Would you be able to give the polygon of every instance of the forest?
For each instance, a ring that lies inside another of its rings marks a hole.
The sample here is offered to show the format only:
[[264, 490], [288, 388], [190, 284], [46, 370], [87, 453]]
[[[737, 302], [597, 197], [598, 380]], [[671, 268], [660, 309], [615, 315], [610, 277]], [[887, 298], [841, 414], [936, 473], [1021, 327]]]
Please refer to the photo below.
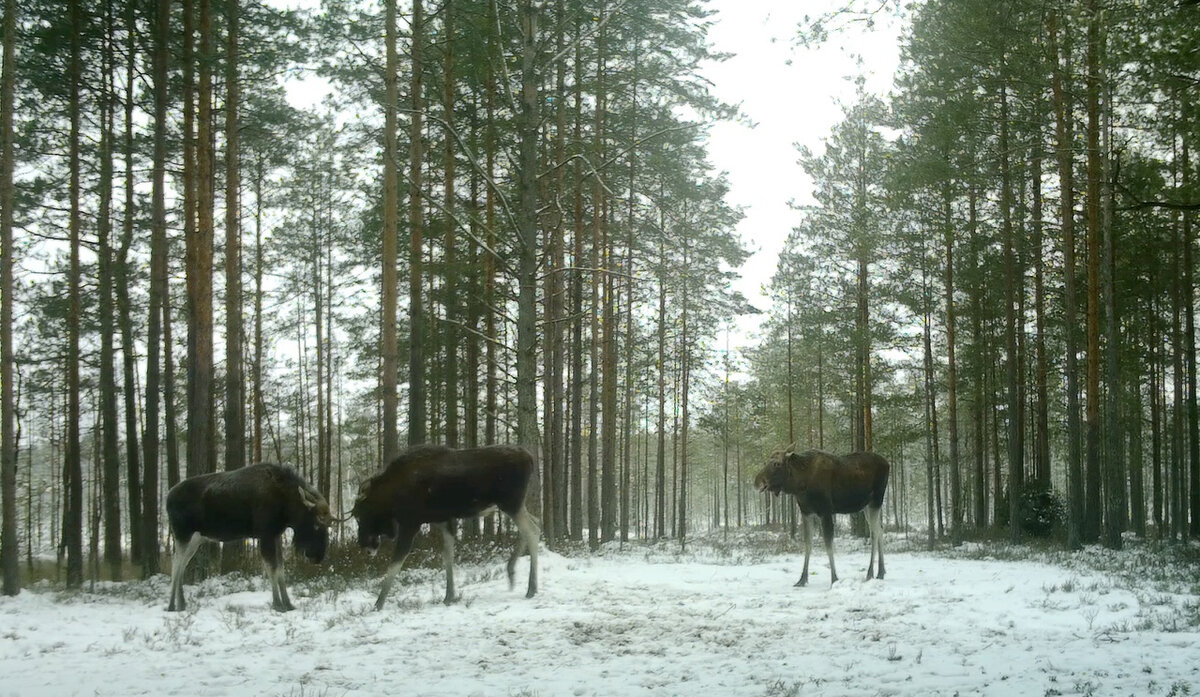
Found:
[[[359, 484], [408, 444], [522, 444], [540, 466], [529, 498], [550, 550], [689, 536], [750, 526], [796, 524], [792, 502], [758, 495], [751, 480], [770, 452], [783, 447], [876, 451], [893, 463], [884, 525], [923, 536], [930, 547], [976, 539], [1051, 537], [1066, 548], [1200, 537], [1200, 412], [1197, 395], [1193, 221], [1200, 203], [1192, 152], [1200, 132], [1193, 105], [1200, 79], [1200, 9], [1195, 2], [1117, 0], [849, 2], [804, 20], [793, 32], [798, 47], [814, 46], [888, 15], [903, 21], [901, 64], [889, 95], [859, 90], [819, 149], [797, 148], [813, 202], [800, 204], [761, 308], [732, 288], [753, 241], [708, 155], [710, 125], [741, 116], [712, 93], [701, 66], [724, 58], [707, 39], [715, 17], [705, 0], [382, 0], [324, 0], [301, 7], [255, 0], [4, 0], [0, 119], [0, 432], [3, 592], [13, 596], [35, 572], [77, 587], [88, 577], [118, 580], [159, 575], [170, 546], [162, 505], [167, 489], [186, 477], [268, 460], [290, 464], [344, 514]], [[737, 317], [762, 313], [753, 347], [729, 350]], [[320, 103], [297, 105], [297, 84], [323, 86]], [[463, 537], [496, 534], [496, 520], [464, 524]]]

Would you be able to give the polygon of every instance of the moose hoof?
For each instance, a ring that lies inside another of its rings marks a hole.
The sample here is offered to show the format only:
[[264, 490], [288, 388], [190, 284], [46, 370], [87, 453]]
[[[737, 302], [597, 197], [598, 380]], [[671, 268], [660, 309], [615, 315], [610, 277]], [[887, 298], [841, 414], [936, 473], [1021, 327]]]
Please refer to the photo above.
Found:
[[801, 578], [801, 579], [797, 581], [794, 585], [794, 587], [805, 587], [807, 584], [807, 579], [805, 578]]
[[536, 595], [537, 591], [536, 589], [532, 589], [528, 590], [525, 596], [528, 599], [532, 598]]

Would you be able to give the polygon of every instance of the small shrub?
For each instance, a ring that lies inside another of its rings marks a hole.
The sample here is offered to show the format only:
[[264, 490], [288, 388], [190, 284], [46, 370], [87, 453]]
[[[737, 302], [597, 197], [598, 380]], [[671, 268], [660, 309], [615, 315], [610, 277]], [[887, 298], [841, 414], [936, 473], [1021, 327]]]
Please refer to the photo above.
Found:
[[[1032, 537], [1047, 538], [1061, 528], [1065, 520], [1065, 504], [1061, 495], [1049, 485], [1038, 481], [1025, 482], [1021, 490], [1018, 503], [1019, 524], [1023, 532]], [[1002, 528], [1009, 524], [1009, 506], [1007, 505], [1008, 493], [1004, 493], [996, 525]]]

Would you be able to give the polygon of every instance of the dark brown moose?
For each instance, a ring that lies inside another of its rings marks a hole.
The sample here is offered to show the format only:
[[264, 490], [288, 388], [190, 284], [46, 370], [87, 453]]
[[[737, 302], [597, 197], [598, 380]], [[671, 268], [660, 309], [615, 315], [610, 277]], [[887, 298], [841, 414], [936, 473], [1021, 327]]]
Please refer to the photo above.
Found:
[[768, 491], [776, 495], [786, 493], [794, 496], [802, 514], [805, 555], [802, 573], [796, 586], [807, 585], [811, 546], [810, 519], [820, 519], [825, 546], [828, 553], [832, 584], [838, 580], [833, 553], [834, 515], [864, 511], [871, 533], [871, 554], [866, 579], [875, 578], [875, 560], [878, 555], [878, 578], [882, 580], [885, 572], [882, 545], [882, 525], [881, 510], [888, 481], [890, 465], [882, 456], [868, 452], [856, 452], [841, 457], [819, 450], [810, 450], [800, 453], [793, 452], [794, 446], [772, 453], [765, 466], [756, 476], [754, 482], [759, 491]]
[[447, 604], [457, 601], [453, 576], [454, 536], [448, 524], [455, 520], [477, 516], [498, 508], [514, 521], [518, 530], [518, 542], [507, 563], [508, 584], [513, 585], [517, 559], [527, 549], [531, 558], [526, 597], [533, 597], [537, 591], [537, 555], [540, 526], [524, 505], [527, 489], [534, 470], [534, 460], [527, 451], [518, 447], [496, 445], [478, 448], [458, 449], [433, 445], [416, 445], [402, 452], [383, 470], [362, 482], [351, 514], [358, 522], [358, 545], [373, 550], [378, 549], [381, 537], [393, 538], [395, 545], [392, 560], [384, 577], [375, 608], [382, 609], [395, 579], [412, 547], [413, 539], [425, 522], [442, 531]]
[[289, 527], [293, 529], [293, 545], [315, 563], [320, 563], [324, 558], [328, 544], [329, 527], [333, 520], [329, 505], [322, 496], [289, 467], [265, 463], [251, 465], [231, 471], [198, 475], [179, 482], [167, 494], [166, 507], [171, 529], [176, 541], [176, 550], [173, 559], [169, 611], [184, 611], [183, 572], [204, 539], [223, 542], [249, 538], [257, 539], [272, 591], [272, 608], [278, 611], [294, 610], [286, 589], [282, 564], [282, 532]]

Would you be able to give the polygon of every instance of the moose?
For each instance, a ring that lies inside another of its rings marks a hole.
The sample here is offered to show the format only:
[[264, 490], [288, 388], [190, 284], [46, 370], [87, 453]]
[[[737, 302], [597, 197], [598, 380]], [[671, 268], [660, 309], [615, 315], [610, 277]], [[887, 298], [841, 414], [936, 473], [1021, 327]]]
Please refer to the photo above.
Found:
[[510, 588], [514, 585], [515, 565], [525, 549], [531, 558], [526, 598], [533, 597], [537, 591], [537, 557], [540, 525], [524, 506], [527, 488], [534, 471], [534, 462], [530, 453], [519, 447], [496, 445], [476, 448], [458, 449], [434, 445], [415, 445], [400, 453], [381, 471], [361, 483], [351, 514], [358, 524], [358, 545], [373, 551], [379, 548], [381, 536], [393, 538], [395, 546], [392, 558], [384, 578], [374, 609], [381, 609], [422, 525], [427, 523], [440, 530], [443, 538], [443, 560], [446, 578], [445, 604], [457, 601], [453, 573], [455, 537], [450, 526], [453, 520], [482, 515], [498, 508], [513, 520], [518, 530], [518, 541], [506, 565]]
[[272, 608], [277, 611], [289, 611], [295, 609], [287, 594], [282, 566], [282, 532], [289, 527], [293, 530], [293, 545], [315, 564], [323, 561], [328, 544], [329, 528], [334, 519], [327, 501], [291, 468], [275, 464], [260, 463], [229, 471], [197, 475], [181, 481], [168, 491], [166, 505], [171, 530], [177, 542], [172, 564], [171, 591], [168, 611], [184, 611], [186, 606], [182, 587], [184, 570], [203, 541], [231, 541], [249, 538], [256, 538], [272, 590]]
[[796, 453], [793, 446], [772, 453], [763, 469], [756, 475], [754, 482], [758, 491], [768, 491], [777, 496], [782, 493], [793, 494], [802, 514], [805, 555], [802, 574], [795, 586], [807, 586], [811, 546], [810, 520], [819, 518], [829, 562], [832, 584], [838, 580], [833, 554], [834, 514], [864, 512], [870, 529], [871, 541], [871, 556], [866, 576], [868, 580], [875, 578], [875, 559], [878, 554], [878, 578], [882, 580], [885, 572], [882, 545], [882, 523], [881, 510], [889, 476], [890, 465], [882, 456], [868, 452], [856, 452], [840, 457], [817, 449]]

